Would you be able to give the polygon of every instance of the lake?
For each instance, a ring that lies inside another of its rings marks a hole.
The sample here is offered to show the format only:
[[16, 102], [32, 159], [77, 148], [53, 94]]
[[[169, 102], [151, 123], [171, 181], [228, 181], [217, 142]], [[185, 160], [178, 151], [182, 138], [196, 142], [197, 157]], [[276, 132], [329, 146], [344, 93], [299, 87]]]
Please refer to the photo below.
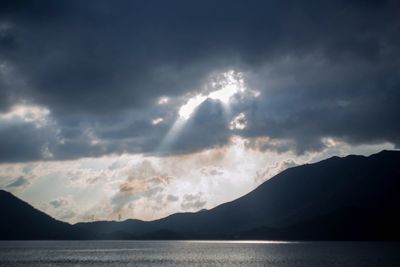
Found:
[[0, 241], [0, 266], [42, 266], [150, 266], [268, 266], [387, 266], [400, 266], [400, 243], [368, 242], [280, 242], [246, 241]]

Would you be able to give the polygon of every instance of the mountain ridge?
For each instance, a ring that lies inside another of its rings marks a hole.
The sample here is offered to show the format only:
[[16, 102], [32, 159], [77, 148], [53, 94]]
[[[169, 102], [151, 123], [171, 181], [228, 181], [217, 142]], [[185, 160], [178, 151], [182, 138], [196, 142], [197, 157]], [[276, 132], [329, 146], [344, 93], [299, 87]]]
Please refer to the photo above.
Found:
[[[212, 209], [189, 213], [178, 213], [153, 221], [143, 221], [135, 219], [128, 219], [124, 221], [99, 221], [70, 225], [74, 231], [84, 233], [77, 239], [158, 239], [217, 239], [227, 239], [258, 238], [315, 240], [334, 239], [343, 240], [351, 238], [360, 240], [369, 239], [368, 230], [371, 239], [400, 240], [399, 231], [392, 222], [400, 223], [397, 204], [400, 203], [400, 169], [400, 151], [389, 151], [385, 150], [370, 156], [349, 155], [345, 157], [333, 157], [314, 163], [289, 168], [268, 180], [249, 193], [232, 201], [224, 203]], [[382, 222], [377, 221], [375, 217], [380, 217]], [[339, 229], [336, 235], [331, 234]], [[355, 211], [353, 215], [348, 210]], [[0, 233], [0, 239], [4, 238]]]
[[0, 190], [0, 197], [1, 203], [7, 203], [7, 205], [1, 205], [0, 209], [2, 216], [0, 220], [0, 239], [4, 240], [15, 239], [13, 240], [36, 239], [40, 240], [47, 239], [88, 239], [94, 236], [90, 231], [80, 229], [79, 227], [74, 227], [66, 222], [58, 221], [45, 213], [35, 208], [26, 202], [16, 197], [12, 194], [4, 190]]

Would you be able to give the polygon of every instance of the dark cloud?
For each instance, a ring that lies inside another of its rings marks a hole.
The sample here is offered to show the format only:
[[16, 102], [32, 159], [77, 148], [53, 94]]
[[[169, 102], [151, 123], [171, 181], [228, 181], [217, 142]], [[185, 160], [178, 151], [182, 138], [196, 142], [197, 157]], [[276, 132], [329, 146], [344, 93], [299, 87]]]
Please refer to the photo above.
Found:
[[5, 128], [0, 130], [1, 149], [0, 156], [1, 161], [23, 161], [37, 158], [41, 158], [40, 150], [42, 145], [46, 140], [41, 138], [37, 133], [34, 128], [30, 125], [21, 125], [21, 126]]
[[[359, 1], [355, 0], [329, 1], [180, 1], [99, 1], [95, 3], [78, 1], [21, 1], [0, 2], [0, 112], [6, 112], [17, 103], [29, 103], [44, 106], [50, 110], [54, 124], [39, 128], [29, 124], [0, 127], [0, 161], [24, 161], [46, 159], [68, 159], [114, 153], [154, 153], [176, 118], [176, 113], [187, 93], [193, 94], [205, 84], [210, 75], [232, 69], [243, 72], [248, 86], [261, 91], [261, 96], [253, 101], [239, 99], [232, 107], [233, 112], [246, 112], [247, 129], [234, 132], [247, 137], [267, 136], [273, 139], [289, 140], [287, 148], [299, 153], [324, 148], [323, 137], [334, 137], [353, 144], [385, 142], [400, 144], [398, 119], [400, 94], [400, 34], [399, 1]], [[183, 130], [178, 142], [169, 147], [168, 153], [185, 153], [225, 144], [231, 134], [228, 121], [222, 113], [220, 104], [210, 100], [202, 104]], [[164, 106], [155, 105], [158, 98], [165, 95], [171, 97], [174, 102]], [[165, 119], [160, 125], [152, 125], [151, 120], [161, 116]]]
[[27, 185], [28, 183], [29, 185], [29, 179], [28, 181], [25, 177], [21, 176], [17, 178], [14, 181], [4, 187], [7, 189], [15, 188], [19, 188]]

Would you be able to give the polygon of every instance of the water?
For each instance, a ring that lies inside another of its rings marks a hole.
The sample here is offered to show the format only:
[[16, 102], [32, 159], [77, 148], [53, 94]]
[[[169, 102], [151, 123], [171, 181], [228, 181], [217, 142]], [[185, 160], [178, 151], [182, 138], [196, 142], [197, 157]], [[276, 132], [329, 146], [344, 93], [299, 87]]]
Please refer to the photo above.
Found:
[[172, 266], [297, 266], [305, 266], [309, 267], [316, 266], [400, 266], [400, 243], [360, 242], [253, 242], [239, 241], [235, 242], [225, 241], [0, 241], [0, 266], [29, 266], [33, 267], [60, 266], [159, 266], [167, 267]]

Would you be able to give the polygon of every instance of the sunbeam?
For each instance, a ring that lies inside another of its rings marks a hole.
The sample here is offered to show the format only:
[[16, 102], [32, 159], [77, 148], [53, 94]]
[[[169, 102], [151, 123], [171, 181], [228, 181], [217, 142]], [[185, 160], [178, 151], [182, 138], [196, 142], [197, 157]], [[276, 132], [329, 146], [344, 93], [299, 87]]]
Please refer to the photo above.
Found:
[[165, 136], [162, 140], [156, 152], [162, 154], [166, 154], [173, 144], [173, 143], [176, 139], [184, 126], [186, 124], [186, 120], [182, 118], [178, 118], [174, 123]]
[[211, 86], [214, 90], [210, 92], [198, 94], [188, 99], [178, 110], [178, 117], [161, 142], [157, 152], [162, 154], [167, 153], [178, 137], [180, 133], [185, 126], [187, 122], [193, 115], [201, 104], [208, 99], [218, 100], [223, 107], [225, 120], [229, 123], [230, 115], [231, 115], [230, 108], [230, 99], [237, 94], [242, 93], [246, 91], [246, 87], [245, 87], [242, 73], [231, 70], [221, 74], [212, 82]]

